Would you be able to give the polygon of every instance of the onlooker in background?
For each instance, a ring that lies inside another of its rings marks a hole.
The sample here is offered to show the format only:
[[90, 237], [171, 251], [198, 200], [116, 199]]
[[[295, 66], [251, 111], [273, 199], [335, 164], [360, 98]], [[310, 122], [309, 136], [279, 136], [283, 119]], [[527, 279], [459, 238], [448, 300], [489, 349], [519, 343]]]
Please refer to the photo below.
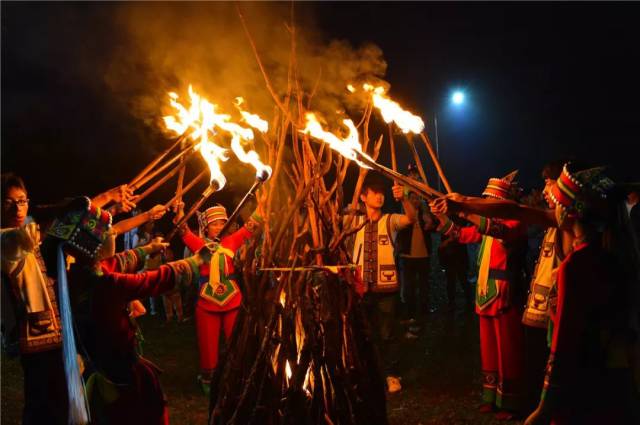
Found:
[[396, 240], [396, 247], [395, 254], [398, 259], [398, 265], [401, 287], [400, 296], [403, 309], [404, 323], [410, 326], [404, 336], [408, 339], [414, 339], [418, 337], [416, 333], [420, 328], [416, 326], [419, 309], [425, 314], [430, 313], [429, 301], [430, 279], [430, 248], [431, 244], [430, 231], [436, 227], [435, 221], [418, 195], [410, 191], [408, 199], [417, 213], [417, 219], [412, 226], [401, 229], [398, 233]]
[[[180, 288], [175, 288], [165, 293], [162, 297], [165, 311], [166, 321], [168, 323], [172, 322], [174, 317], [174, 309], [178, 324], [179, 323], [183, 322], [183, 312], [181, 291]], [[169, 247], [164, 250], [164, 262], [169, 262], [174, 261], [174, 255], [172, 250]]]
[[[465, 299], [465, 305], [467, 310], [472, 310], [474, 303], [472, 289], [472, 285], [468, 280], [468, 253], [466, 245], [461, 243], [451, 235], [443, 236], [438, 249], [438, 257], [440, 265], [444, 268], [447, 284], [448, 311], [455, 311], [456, 305], [456, 286], [458, 282], [462, 288]], [[456, 217], [451, 217], [452, 221], [458, 225], [463, 227], [462, 220]]]

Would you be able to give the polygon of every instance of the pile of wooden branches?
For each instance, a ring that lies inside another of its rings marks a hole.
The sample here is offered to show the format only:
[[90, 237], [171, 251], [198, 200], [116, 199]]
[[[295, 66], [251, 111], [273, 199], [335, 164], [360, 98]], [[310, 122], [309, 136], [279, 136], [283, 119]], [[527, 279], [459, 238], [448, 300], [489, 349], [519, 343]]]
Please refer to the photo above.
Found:
[[[214, 377], [211, 391], [210, 424], [341, 423], [345, 424], [386, 423], [385, 389], [369, 327], [354, 289], [353, 275], [348, 266], [353, 262], [344, 241], [356, 230], [351, 225], [354, 215], [343, 217], [343, 185], [351, 162], [324, 145], [312, 141], [303, 132], [305, 112], [311, 108], [313, 93], [303, 93], [297, 81], [294, 26], [290, 27], [292, 42], [288, 90], [285, 96], [275, 95], [243, 17], [239, 14], [277, 108], [271, 131], [262, 138], [268, 164], [273, 164], [273, 175], [258, 197], [267, 213], [261, 237], [242, 249], [236, 260], [242, 276], [241, 283], [244, 299], [232, 339]], [[368, 129], [373, 106], [367, 105], [358, 126], [364, 150], [375, 159], [379, 153], [382, 136], [370, 147]], [[360, 169], [351, 204], [355, 208], [366, 170]]]

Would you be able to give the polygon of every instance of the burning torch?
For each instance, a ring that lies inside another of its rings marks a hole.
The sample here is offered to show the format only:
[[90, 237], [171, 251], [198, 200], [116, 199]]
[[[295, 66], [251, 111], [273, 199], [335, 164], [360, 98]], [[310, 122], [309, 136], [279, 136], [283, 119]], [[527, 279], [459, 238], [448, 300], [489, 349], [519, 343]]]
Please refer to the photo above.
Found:
[[271, 167], [264, 167], [256, 173], [256, 178], [253, 184], [238, 204], [232, 213], [229, 217], [222, 229], [218, 235], [214, 240], [215, 243], [219, 243], [222, 235], [226, 232], [249, 199], [255, 196], [255, 192], [259, 189], [260, 186], [270, 178], [271, 174]]

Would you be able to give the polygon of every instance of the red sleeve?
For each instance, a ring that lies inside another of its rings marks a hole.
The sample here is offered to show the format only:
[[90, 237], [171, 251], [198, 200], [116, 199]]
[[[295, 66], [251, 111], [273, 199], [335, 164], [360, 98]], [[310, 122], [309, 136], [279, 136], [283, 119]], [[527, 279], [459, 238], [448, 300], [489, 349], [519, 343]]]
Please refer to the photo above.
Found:
[[144, 263], [143, 253], [141, 249], [137, 248], [136, 249], [124, 251], [106, 259], [100, 261], [100, 266], [104, 273], [134, 273], [143, 267]]
[[499, 239], [506, 241], [511, 241], [519, 239], [525, 235], [526, 227], [520, 221], [512, 220], [493, 219], [481, 217], [481, 224], [477, 227], [480, 233]]
[[234, 252], [237, 251], [244, 242], [252, 237], [252, 233], [247, 229], [243, 226], [232, 234], [225, 237], [221, 240], [221, 245], [226, 248]]
[[121, 293], [122, 297], [129, 301], [142, 298], [157, 296], [170, 290], [175, 286], [176, 278], [172, 269], [169, 266], [163, 265], [157, 269], [136, 274], [113, 273], [107, 274], [114, 290]]
[[475, 226], [468, 226], [466, 227], [459, 228], [457, 236], [454, 234], [458, 242], [465, 244], [475, 243], [479, 243], [482, 239], [482, 235]]
[[197, 253], [205, 244], [204, 240], [197, 236], [188, 228], [182, 237], [183, 242], [192, 253]]
[[584, 277], [580, 277], [579, 265], [574, 262], [564, 261], [559, 268], [557, 280], [558, 297], [551, 346], [551, 352], [555, 357], [556, 373], [564, 376], [571, 375], [573, 369], [580, 350], [580, 340], [584, 336], [586, 317], [584, 294], [580, 294], [585, 289], [580, 287]]

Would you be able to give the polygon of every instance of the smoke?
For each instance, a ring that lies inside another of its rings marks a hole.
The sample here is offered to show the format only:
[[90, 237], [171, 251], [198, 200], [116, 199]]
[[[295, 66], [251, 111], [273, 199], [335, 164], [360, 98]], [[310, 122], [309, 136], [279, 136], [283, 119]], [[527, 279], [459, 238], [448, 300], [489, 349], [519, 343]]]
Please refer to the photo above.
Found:
[[[236, 9], [236, 3], [175, 3], [163, 4], [140, 2], [119, 5], [114, 16], [119, 35], [105, 74], [105, 82], [116, 98], [124, 100], [132, 114], [152, 127], [162, 128], [161, 116], [172, 112], [169, 106], [167, 92], [174, 91], [183, 99], [187, 98], [187, 87], [191, 84], [198, 93], [220, 106], [221, 111], [234, 114], [233, 100], [238, 96], [244, 97], [247, 109], [270, 121], [274, 112], [275, 103], [268, 91]], [[361, 99], [345, 90], [348, 83], [376, 80], [384, 76], [386, 65], [381, 50], [375, 45], [351, 46], [347, 41], [327, 40], [313, 21], [314, 5], [298, 4], [294, 8], [297, 75], [306, 105], [312, 92], [311, 107], [329, 118], [361, 104]], [[292, 3], [245, 3], [239, 4], [275, 93], [282, 97], [287, 91], [291, 54], [291, 27]]]

